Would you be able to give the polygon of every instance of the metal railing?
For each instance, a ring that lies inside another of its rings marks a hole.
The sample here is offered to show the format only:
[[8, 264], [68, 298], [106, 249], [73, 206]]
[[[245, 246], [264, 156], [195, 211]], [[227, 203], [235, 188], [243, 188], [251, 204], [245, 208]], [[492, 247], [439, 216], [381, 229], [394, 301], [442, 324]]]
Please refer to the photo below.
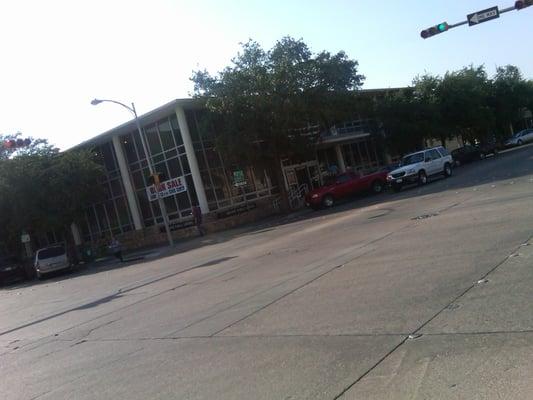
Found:
[[303, 207], [305, 199], [305, 194], [309, 192], [309, 188], [307, 184], [301, 184], [300, 186], [293, 188], [289, 189], [288, 195], [289, 205], [291, 209], [297, 209]]

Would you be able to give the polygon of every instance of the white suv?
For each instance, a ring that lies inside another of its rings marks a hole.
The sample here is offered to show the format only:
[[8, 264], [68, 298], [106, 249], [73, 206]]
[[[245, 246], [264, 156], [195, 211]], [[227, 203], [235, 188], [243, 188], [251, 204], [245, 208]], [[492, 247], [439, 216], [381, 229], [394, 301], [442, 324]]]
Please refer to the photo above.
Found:
[[394, 191], [401, 191], [403, 184], [414, 183], [421, 185], [426, 184], [429, 176], [439, 175], [441, 174], [447, 177], [451, 176], [453, 160], [449, 152], [443, 146], [431, 148], [409, 154], [403, 157], [399, 167], [388, 174], [387, 179]]

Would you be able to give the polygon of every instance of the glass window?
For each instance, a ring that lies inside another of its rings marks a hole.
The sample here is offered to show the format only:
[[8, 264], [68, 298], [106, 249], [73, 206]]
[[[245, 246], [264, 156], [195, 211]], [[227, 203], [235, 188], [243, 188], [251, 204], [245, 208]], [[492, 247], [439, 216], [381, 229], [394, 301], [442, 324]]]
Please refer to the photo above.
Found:
[[432, 160], [436, 160], [441, 158], [441, 156], [437, 150], [433, 149], [428, 152], [429, 156]]
[[105, 199], [111, 199], [112, 197], [110, 188], [108, 183], [106, 182], [101, 184], [103, 188], [104, 196]]
[[106, 230], [109, 228], [106, 216], [105, 210], [103, 204], [97, 204], [95, 207], [98, 220], [99, 224], [101, 230]]
[[158, 125], [159, 134], [161, 139], [163, 150], [168, 150], [172, 149], [176, 147], [171, 129], [170, 122], [166, 119], [159, 122]]
[[336, 183], [344, 183], [349, 181], [350, 180], [350, 176], [346, 174], [341, 174], [343, 175], [339, 175], [336, 179]]
[[155, 164], [159, 163], [163, 161], [164, 161], [164, 156], [162, 153], [158, 155], [152, 157], [152, 163]]
[[162, 181], [168, 180], [169, 174], [167, 168], [166, 162], [162, 162], [154, 165], [155, 172], [157, 172], [163, 174], [162, 179]]
[[189, 174], [191, 173], [188, 161], [186, 155], [182, 155], [184, 156], [180, 156], [180, 159], [181, 163], [184, 173], [185, 174]]
[[195, 152], [199, 168], [200, 172], [201, 171], [207, 170], [208, 167], [203, 154], [202, 150], [200, 150]]
[[133, 184], [136, 189], [141, 189], [145, 187], [145, 183], [142, 170], [132, 172]]
[[167, 161], [167, 164], [169, 172], [169, 177], [178, 177], [182, 176], [182, 172], [180, 164], [178, 158], [174, 158]]
[[181, 193], [180, 193], [175, 196], [178, 206], [181, 211], [186, 210], [191, 208], [191, 204], [187, 192], [183, 192]]
[[450, 155], [450, 154], [447, 149], [443, 147], [439, 147], [439, 151], [442, 155], [444, 157]]
[[39, 260], [43, 260], [47, 259], [61, 256], [65, 254], [65, 250], [64, 246], [54, 246], [56, 247], [51, 247], [46, 249], [40, 250], [39, 251], [37, 257]]
[[126, 157], [127, 160], [129, 164], [133, 163], [137, 161], [138, 161], [138, 157], [133, 138], [131, 134], [127, 134], [129, 135], [122, 136], [120, 139], [122, 143]]
[[123, 197], [122, 197], [115, 200], [118, 213], [118, 215], [120, 223], [123, 227], [130, 224], [130, 217], [129, 210], [126, 204], [125, 198]]
[[178, 146], [183, 145], [183, 141], [182, 139], [180, 130], [176, 115], [173, 115], [169, 118], [176, 145]]
[[150, 154], [153, 156], [158, 154], [162, 152], [161, 142], [160, 142], [158, 133], [155, 124], [151, 124], [145, 128], [145, 137], [148, 143], [149, 151], [150, 149]]
[[168, 215], [173, 214], [178, 212], [178, 210], [175, 199], [173, 198], [176, 196], [172, 196], [164, 198], [164, 202], [166, 209]]
[[114, 151], [111, 146], [113, 145], [109, 142], [100, 146], [102, 155], [103, 156], [104, 164], [108, 172], [109, 171], [113, 171], [117, 169], [114, 156]]
[[173, 149], [165, 152], [165, 156], [167, 159], [175, 157], [178, 153], [176, 148]]
[[189, 129], [192, 141], [195, 142], [200, 140], [194, 112], [193, 110], [185, 110], [186, 119]]
[[420, 153], [416, 153], [411, 155], [405, 156], [402, 160], [401, 164], [402, 166], [406, 166], [425, 161], [424, 160], [424, 154], [425, 153], [421, 152]]
[[153, 219], [153, 217], [148, 198], [145, 190], [140, 190], [137, 192], [137, 196], [139, 203], [139, 205], [143, 219], [145, 222]]
[[111, 192], [113, 196], [114, 197], [118, 197], [122, 195], [123, 193], [121, 182], [120, 180], [116, 179], [111, 181], [110, 180]]
[[217, 168], [221, 166], [222, 165], [220, 156], [219, 155], [212, 147], [205, 149], [205, 153], [209, 167], [210, 168]]
[[111, 227], [115, 227], [119, 226], [118, 216], [117, 216], [114, 205], [113, 201], [109, 201], [105, 203], [105, 206], [110, 225]]
[[197, 196], [195, 189], [195, 187], [191, 175], [187, 175], [186, 178], [187, 188], [191, 201], [193, 205], [199, 205], [198, 201]]

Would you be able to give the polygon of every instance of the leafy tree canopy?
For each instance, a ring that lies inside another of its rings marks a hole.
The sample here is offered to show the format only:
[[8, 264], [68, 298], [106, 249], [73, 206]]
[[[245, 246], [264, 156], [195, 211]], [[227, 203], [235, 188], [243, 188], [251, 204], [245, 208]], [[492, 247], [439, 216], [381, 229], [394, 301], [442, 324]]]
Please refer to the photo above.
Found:
[[194, 83], [195, 96], [206, 99], [208, 109], [221, 123], [217, 125], [217, 146], [227, 155], [238, 159], [256, 157], [257, 145], [261, 143], [261, 155], [273, 160], [303, 151], [309, 143], [300, 130], [310, 123], [320, 123], [323, 128], [329, 128], [348, 107], [344, 106], [348, 98], [353, 98], [353, 93], [362, 86], [365, 77], [358, 73], [358, 62], [349, 58], [343, 51], [333, 54], [326, 51], [314, 54], [304, 42], [290, 37], [283, 37], [269, 51], [265, 50], [256, 42], [251, 40], [243, 44], [241, 50], [228, 67], [214, 76], [206, 71], [195, 71], [191, 79]]
[[93, 160], [93, 154], [88, 151], [70, 151], [61, 153], [47, 145], [45, 141], [36, 141], [34, 143], [42, 143], [9, 158], [0, 160], [0, 241], [17, 244], [19, 236], [22, 231], [32, 232], [56, 230], [63, 230], [83, 215], [84, 211], [89, 204], [100, 199], [102, 192], [101, 185], [97, 182], [104, 169]]

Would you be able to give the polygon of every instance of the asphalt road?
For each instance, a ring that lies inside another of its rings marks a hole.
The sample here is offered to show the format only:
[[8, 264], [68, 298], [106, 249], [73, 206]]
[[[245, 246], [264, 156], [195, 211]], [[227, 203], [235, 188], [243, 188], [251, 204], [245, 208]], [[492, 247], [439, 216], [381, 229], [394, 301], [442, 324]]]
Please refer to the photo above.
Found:
[[308, 214], [303, 218], [222, 233], [205, 238], [201, 247], [178, 254], [114, 269], [91, 270], [0, 290], [0, 398], [7, 399], [399, 399], [533, 399], [533, 244], [533, 158], [533, 147], [527, 147], [457, 169], [452, 177], [401, 192], [357, 199], [331, 210]]

